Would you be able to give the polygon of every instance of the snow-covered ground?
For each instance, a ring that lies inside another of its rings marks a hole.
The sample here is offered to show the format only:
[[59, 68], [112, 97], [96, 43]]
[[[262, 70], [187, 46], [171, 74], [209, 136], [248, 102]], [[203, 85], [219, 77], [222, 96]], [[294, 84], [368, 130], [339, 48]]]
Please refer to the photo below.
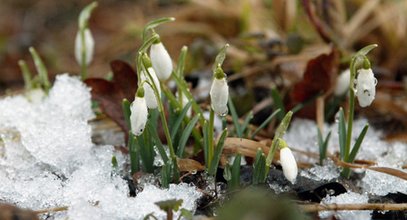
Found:
[[113, 150], [113, 146], [97, 146], [91, 142], [91, 127], [88, 122], [94, 117], [91, 107], [91, 97], [89, 89], [77, 78], [65, 74], [57, 76], [55, 83], [48, 96], [41, 97], [41, 92], [29, 100], [23, 95], [8, 97], [0, 101], [0, 202], [14, 203], [20, 207], [36, 210], [64, 206], [69, 206], [68, 211], [56, 214], [55, 219], [104, 219], [142, 219], [148, 214], [154, 212], [156, 217], [162, 219], [167, 215], [153, 203], [170, 199], [183, 199], [182, 208], [193, 211], [196, 209], [196, 201], [201, 195], [195, 187], [187, 184], [171, 185], [169, 189], [161, 189], [151, 185], [145, 185], [143, 191], [138, 193], [136, 197], [130, 197], [127, 182], [117, 175], [111, 164], [111, 159], [114, 154], [119, 162], [119, 169], [123, 167], [126, 158], [119, 152]]

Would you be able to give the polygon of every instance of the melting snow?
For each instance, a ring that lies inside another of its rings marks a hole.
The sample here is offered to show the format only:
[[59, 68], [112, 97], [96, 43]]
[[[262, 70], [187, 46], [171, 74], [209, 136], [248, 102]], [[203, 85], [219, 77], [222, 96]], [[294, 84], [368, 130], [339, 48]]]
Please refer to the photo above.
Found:
[[91, 102], [89, 89], [77, 78], [65, 74], [57, 76], [55, 83], [48, 96], [31, 102], [24, 96], [8, 97], [0, 101], [0, 201], [17, 204], [18, 206], [35, 210], [61, 206], [70, 206], [68, 211], [54, 215], [54, 219], [126, 219], [142, 219], [152, 211], [159, 220], [165, 218], [165, 213], [159, 210], [154, 203], [160, 201], [170, 199], [183, 199], [182, 208], [194, 211], [196, 207], [195, 202], [201, 195], [194, 186], [185, 184], [171, 185], [169, 189], [160, 189], [151, 185], [145, 185], [143, 191], [138, 193], [137, 197], [128, 197], [129, 190], [126, 182], [116, 174], [111, 165], [111, 157], [115, 155], [121, 169], [125, 163], [125, 156], [115, 151], [112, 146], [95, 146], [91, 140], [91, 127], [87, 122], [95, 116], [91, 109]]
[[[360, 194], [352, 192], [346, 192], [348, 193], [344, 193], [337, 196], [328, 196], [323, 199], [322, 198], [321, 204], [360, 204], [367, 203], [368, 201], [368, 196], [365, 194]], [[335, 212], [329, 211], [323, 211], [319, 213], [320, 218], [326, 218], [332, 215], [336, 215], [336, 218], [343, 220], [366, 219], [370, 219], [370, 215], [371, 211], [339, 211]]]

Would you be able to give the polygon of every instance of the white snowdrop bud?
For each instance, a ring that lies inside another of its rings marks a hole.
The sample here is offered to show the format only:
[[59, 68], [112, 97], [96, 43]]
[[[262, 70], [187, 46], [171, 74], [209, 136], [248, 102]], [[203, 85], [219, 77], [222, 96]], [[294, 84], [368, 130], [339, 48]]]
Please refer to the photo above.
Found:
[[144, 95], [144, 91], [143, 87], [140, 87], [137, 91], [136, 96], [130, 107], [131, 114], [130, 115], [131, 132], [135, 135], [138, 136], [144, 131], [146, 123], [147, 123], [148, 115], [148, 111], [146, 101]]
[[[147, 106], [150, 109], [154, 109], [158, 107], [158, 103], [153, 88], [147, 83], [143, 83], [143, 86], [145, 94], [145, 98]], [[159, 98], [161, 98], [161, 90], [159, 81], [153, 68], [149, 66], [148, 71], [149, 73], [153, 79], [153, 82], [152, 82], [150, 78], [145, 71], [142, 71], [141, 75], [140, 76], [141, 81], [146, 81], [150, 83], [155, 83], [154, 84], [158, 91]]]
[[82, 38], [81, 35], [81, 31], [79, 30], [76, 36], [75, 41], [75, 56], [76, 60], [79, 65], [82, 65], [82, 53], [85, 52], [85, 61], [86, 65], [89, 65], [92, 60], [94, 51], [94, 40], [90, 31], [89, 28], [85, 28], [84, 30], [85, 48], [83, 48]]
[[220, 116], [224, 116], [227, 114], [228, 110], [227, 104], [228, 102], [229, 92], [227, 83], [224, 72], [223, 71], [220, 66], [218, 66], [214, 74], [215, 76], [213, 80], [212, 85], [210, 91], [211, 102], [211, 106], [214, 112]]
[[163, 81], [167, 80], [170, 76], [172, 72], [173, 68], [173, 66], [171, 58], [169, 54], [164, 46], [159, 39], [158, 41], [152, 44], [150, 50], [150, 56], [153, 68], [154, 68], [159, 79]]
[[295, 181], [297, 176], [298, 170], [296, 161], [293, 155], [291, 150], [287, 147], [285, 147], [280, 150], [280, 161], [283, 171], [284, 175], [288, 181], [289, 179], [289, 181], [294, 184]]
[[360, 106], [363, 107], [369, 106], [373, 101], [375, 97], [375, 87], [377, 83], [377, 79], [375, 78], [373, 73], [371, 69], [365, 69], [361, 68], [363, 69], [358, 70], [358, 74], [356, 82], [356, 94]]
[[335, 88], [334, 93], [336, 96], [341, 96], [345, 94], [348, 91], [350, 83], [350, 69], [348, 69], [344, 71], [338, 76]]

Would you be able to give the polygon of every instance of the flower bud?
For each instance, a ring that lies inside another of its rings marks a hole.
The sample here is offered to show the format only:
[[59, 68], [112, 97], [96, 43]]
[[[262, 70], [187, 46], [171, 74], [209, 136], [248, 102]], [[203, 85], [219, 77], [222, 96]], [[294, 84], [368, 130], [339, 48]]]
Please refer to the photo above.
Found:
[[148, 111], [145, 98], [144, 97], [144, 90], [142, 87], [137, 90], [137, 92], [136, 96], [130, 107], [131, 114], [130, 115], [131, 131], [134, 135], [139, 136], [144, 131], [146, 123], [147, 123], [148, 115]]
[[150, 55], [152, 64], [153, 67], [156, 72], [158, 78], [163, 81], [167, 80], [170, 76], [172, 72], [173, 68], [172, 61], [170, 56], [163, 44], [158, 39], [158, 41], [151, 45], [150, 51]]
[[356, 81], [356, 94], [360, 106], [363, 107], [369, 106], [373, 101], [375, 97], [375, 87], [377, 83], [377, 79], [375, 78], [373, 73], [371, 69], [370, 68], [368, 69], [361, 69], [358, 71], [358, 75]]
[[217, 69], [215, 72], [215, 77], [214, 77], [210, 91], [211, 102], [211, 106], [214, 112], [220, 116], [224, 116], [227, 114], [228, 110], [227, 103], [228, 103], [229, 93], [227, 82], [225, 76], [225, 75], [219, 65]]
[[340, 73], [340, 74], [337, 78], [336, 84], [335, 88], [334, 93], [336, 96], [341, 96], [345, 94], [348, 91], [350, 83], [350, 70], [348, 69], [344, 71]]
[[89, 65], [92, 60], [94, 51], [94, 40], [90, 31], [88, 27], [84, 29], [84, 33], [85, 45], [84, 43], [85, 48], [83, 48], [82, 38], [81, 35], [81, 31], [79, 30], [76, 36], [75, 41], [75, 56], [76, 60], [79, 65], [82, 65], [82, 53], [85, 52], [85, 61], [86, 65]]
[[293, 155], [291, 150], [287, 147], [285, 147], [280, 150], [280, 161], [283, 171], [284, 175], [288, 181], [289, 179], [289, 181], [294, 184], [295, 181], [297, 176], [298, 170], [296, 161]]
[[[145, 92], [145, 98], [147, 106], [150, 109], [154, 109], [158, 107], [158, 103], [153, 89], [150, 84], [146, 83], [143, 83], [143, 87]], [[158, 91], [157, 90], [160, 99], [161, 97], [161, 89], [159, 81], [153, 68], [149, 66], [148, 71], [149, 73], [153, 79], [153, 82], [152, 82], [150, 78], [145, 71], [142, 71], [140, 77], [141, 81], [146, 81], [150, 83], [155, 83], [154, 84]]]

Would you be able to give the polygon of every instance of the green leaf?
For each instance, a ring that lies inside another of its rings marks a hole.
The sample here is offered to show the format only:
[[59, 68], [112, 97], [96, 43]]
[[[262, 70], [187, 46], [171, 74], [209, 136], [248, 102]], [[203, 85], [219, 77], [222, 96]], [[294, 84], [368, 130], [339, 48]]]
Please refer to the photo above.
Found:
[[196, 124], [199, 118], [199, 115], [195, 115], [192, 120], [188, 123], [184, 131], [183, 132], [179, 142], [179, 145], [177, 151], [177, 156], [181, 158], [184, 152], [186, 143], [190, 136], [192, 131]]
[[231, 178], [232, 180], [231, 168], [229, 164], [225, 164], [227, 165], [224, 167], [223, 175], [224, 179], [228, 182], [230, 182]]
[[331, 130], [327, 135], [325, 139], [324, 140], [322, 134], [319, 128], [317, 128], [318, 136], [318, 141], [320, 156], [319, 154], [320, 159], [319, 160], [321, 166], [323, 164], [323, 160], [326, 158], [326, 154], [329, 140], [331, 135]]
[[177, 133], [179, 128], [187, 113], [189, 108], [191, 107], [192, 103], [192, 101], [191, 101], [187, 103], [180, 114], [178, 116], [172, 127], [172, 130], [171, 139], [174, 140], [175, 136]]
[[241, 154], [237, 154], [234, 160], [232, 167], [231, 175], [232, 177], [229, 186], [232, 189], [236, 189], [240, 187], [240, 176], [241, 158]]
[[145, 25], [143, 32], [143, 36], [142, 34], [143, 40], [146, 39], [147, 35], [149, 30], [154, 28], [160, 25], [168, 22], [175, 21], [175, 18], [173, 17], [165, 17], [161, 18], [151, 21]]
[[116, 156], [113, 155], [111, 159], [111, 163], [113, 168], [117, 169], [118, 168], [118, 164]]
[[131, 131], [131, 127], [130, 118], [131, 112], [130, 108], [131, 104], [127, 99], [123, 99], [122, 102], [122, 108], [125, 121], [129, 129], [129, 131]]
[[278, 109], [272, 113], [258, 128], [254, 131], [251, 137], [251, 139], [255, 139], [254, 138], [257, 134], [259, 132], [270, 123], [270, 122], [281, 110], [282, 109]]
[[364, 56], [368, 54], [369, 52], [379, 46], [376, 44], [371, 44], [367, 46], [366, 46], [358, 51], [357, 54], [363, 55]]
[[340, 155], [340, 156], [342, 160], [345, 158], [346, 136], [347, 136], [345, 118], [344, 113], [342, 108], [340, 108], [339, 113], [339, 122], [338, 126], [339, 126], [338, 130], [339, 134]]
[[161, 169], [161, 182], [160, 182], [162, 187], [164, 188], [168, 188], [171, 181], [171, 161], [167, 161], [167, 163], [164, 163], [164, 164]]
[[181, 212], [179, 217], [178, 220], [182, 219], [180, 218], [182, 217], [187, 220], [192, 220], [193, 218], [193, 213], [190, 211], [186, 209], [183, 208], [179, 211]]
[[276, 88], [274, 86], [271, 90], [271, 94], [274, 104], [274, 108], [277, 109], [282, 110], [278, 112], [277, 118], [281, 121], [283, 118], [286, 110], [285, 109], [284, 104], [282, 100], [282, 98], [280, 94]]
[[32, 74], [29, 69], [25, 61], [23, 60], [19, 60], [18, 63], [19, 66], [23, 76], [25, 88], [26, 90], [30, 90], [33, 89]]
[[139, 171], [140, 170], [139, 159], [139, 155], [136, 147], [136, 143], [135, 136], [132, 134], [134, 133], [129, 132], [128, 141], [129, 150], [130, 158], [131, 174], [133, 174]]
[[30, 47], [29, 50], [31, 54], [34, 61], [35, 66], [37, 70], [40, 82], [42, 86], [47, 94], [51, 86], [48, 78], [48, 72], [42, 60], [36, 51], [33, 47]]
[[97, 7], [98, 3], [95, 1], [86, 6], [81, 12], [79, 16], [78, 23], [80, 29], [83, 29], [87, 27], [88, 26], [88, 22], [91, 14], [93, 10]]
[[[215, 175], [220, 159], [224, 145], [225, 140], [228, 134], [227, 129], [224, 129], [218, 142], [216, 146], [216, 148], [213, 157], [210, 161], [211, 161], [208, 172], [209, 175]], [[209, 141], [211, 141], [210, 139]]]
[[244, 122], [241, 126], [242, 137], [243, 137], [243, 135], [245, 132], [249, 124], [249, 123], [253, 117], [253, 113], [251, 110], [248, 115], [246, 117]]
[[357, 154], [360, 148], [364, 138], [368, 130], [369, 126], [370, 125], [366, 124], [359, 135], [356, 141], [348, 158], [348, 161], [345, 161], [352, 163], [356, 157]]
[[209, 136], [208, 131], [209, 127], [207, 121], [205, 120], [202, 128], [203, 134], [203, 147], [205, 163], [207, 170], [209, 170], [210, 165], [208, 161], [209, 161], [209, 144], [208, 140]]
[[169, 210], [178, 211], [181, 206], [183, 202], [183, 200], [181, 199], [179, 200], [173, 199], [169, 200], [167, 200], [154, 203], [162, 210], [165, 211], [165, 212]]
[[183, 46], [180, 53], [178, 60], [177, 68], [176, 68], [175, 72], [179, 77], [183, 77], [184, 74], [185, 62], [188, 49], [186, 46]]
[[147, 129], [149, 129], [149, 133], [151, 134], [151, 137], [154, 141], [155, 145], [157, 148], [160, 155], [163, 160], [164, 163], [166, 163], [169, 159], [164, 148], [163, 144], [162, 144], [160, 139], [157, 133], [157, 129], [155, 129], [153, 125], [149, 123], [147, 125]]
[[264, 183], [266, 179], [266, 170], [265, 155], [261, 149], [259, 148], [257, 151], [254, 163], [253, 164], [253, 171], [252, 182], [254, 185], [262, 183]]
[[222, 65], [226, 57], [226, 51], [229, 46], [229, 44], [225, 44], [225, 46], [221, 48], [221, 49], [215, 59], [215, 61], [212, 68], [212, 72], [215, 73], [215, 71], [217, 68], [217, 67]]
[[268, 155], [266, 159], [266, 164], [269, 168], [271, 166], [274, 155], [278, 147], [278, 139], [282, 138], [288, 127], [290, 123], [293, 114], [290, 110], [284, 117], [280, 123], [275, 133], [274, 137], [272, 141], [271, 147]]
[[229, 108], [232, 116], [232, 120], [235, 128], [236, 133], [238, 137], [242, 137], [242, 130], [239, 122], [239, 118], [234, 105], [231, 97], [229, 97], [228, 102]]

